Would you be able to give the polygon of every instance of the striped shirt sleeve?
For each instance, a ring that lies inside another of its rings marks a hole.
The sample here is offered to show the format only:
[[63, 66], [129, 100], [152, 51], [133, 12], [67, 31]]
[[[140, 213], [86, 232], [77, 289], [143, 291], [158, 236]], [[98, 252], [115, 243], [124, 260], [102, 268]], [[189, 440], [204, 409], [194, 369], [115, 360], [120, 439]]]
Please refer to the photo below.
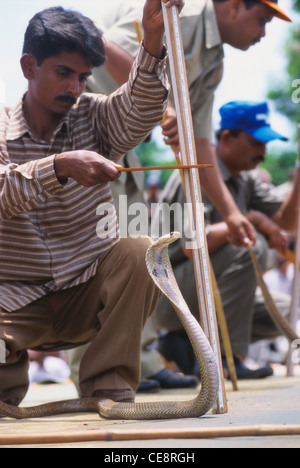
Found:
[[58, 191], [62, 189], [62, 186], [55, 175], [54, 162], [55, 155], [35, 161], [28, 162], [22, 165], [12, 164], [0, 164], [0, 197], [1, 201], [0, 208], [0, 219], [10, 219], [19, 215], [20, 213], [29, 211], [37, 207], [39, 204], [44, 202]]
[[97, 130], [102, 137], [103, 151], [103, 155], [116, 162], [120, 159], [120, 157], [141, 143], [161, 121], [166, 109], [169, 92], [169, 84], [166, 72], [167, 52], [164, 50], [164, 58], [161, 60], [151, 56], [142, 45], [132, 68], [128, 82], [105, 100], [100, 100], [93, 110], [95, 118], [95, 123]]

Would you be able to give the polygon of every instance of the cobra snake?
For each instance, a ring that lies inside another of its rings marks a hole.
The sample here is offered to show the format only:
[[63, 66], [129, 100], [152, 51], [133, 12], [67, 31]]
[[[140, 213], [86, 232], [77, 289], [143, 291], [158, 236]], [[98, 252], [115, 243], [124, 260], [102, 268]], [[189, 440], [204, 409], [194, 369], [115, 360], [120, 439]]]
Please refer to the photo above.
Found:
[[257, 280], [258, 285], [262, 291], [266, 307], [273, 321], [277, 327], [280, 332], [292, 343], [297, 340], [299, 340], [299, 336], [286, 319], [280, 312], [277, 307], [267, 287], [263, 278], [263, 273], [255, 253], [253, 246], [249, 245], [248, 248], [251, 257]]
[[201, 375], [201, 388], [198, 395], [192, 401], [175, 401], [136, 403], [117, 403], [110, 400], [101, 400], [94, 398], [85, 398], [51, 403], [33, 407], [16, 407], [0, 402], [0, 416], [20, 419], [37, 418], [72, 413], [96, 412], [102, 417], [110, 419], [140, 420], [191, 418], [200, 417], [208, 413], [216, 401], [220, 384], [217, 364], [211, 347], [207, 338], [196, 319], [192, 315], [180, 291], [174, 275], [168, 253], [168, 246], [182, 236], [178, 233], [172, 233], [159, 239], [151, 245], [146, 254], [146, 264], [151, 277], [156, 285], [167, 297], [173, 305], [188, 335], [197, 359]]

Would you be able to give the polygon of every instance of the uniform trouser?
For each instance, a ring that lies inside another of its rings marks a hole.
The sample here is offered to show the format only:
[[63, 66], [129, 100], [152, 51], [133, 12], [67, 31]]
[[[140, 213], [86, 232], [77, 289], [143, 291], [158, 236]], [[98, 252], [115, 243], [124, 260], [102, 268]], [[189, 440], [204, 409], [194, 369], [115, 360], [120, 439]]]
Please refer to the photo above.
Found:
[[102, 258], [96, 275], [86, 283], [70, 289], [53, 292], [25, 307], [10, 313], [0, 310], [0, 339], [4, 340], [7, 352], [6, 364], [0, 364], [0, 400], [17, 406], [26, 395], [28, 388], [28, 349], [49, 350], [61, 350], [91, 342], [82, 359], [79, 372], [80, 392], [83, 397], [92, 396], [97, 389], [121, 390], [128, 389], [136, 392], [140, 379], [141, 334], [146, 320], [156, 307], [159, 294], [146, 269], [145, 258], [146, 251], [150, 244], [150, 239], [122, 239], [122, 240], [108, 251]]
[[[252, 342], [264, 339], [272, 339], [281, 335], [270, 317], [264, 304], [262, 296], [257, 287], [257, 283], [250, 256], [247, 249], [238, 248], [229, 244], [210, 257], [216, 276], [225, 312], [234, 355], [247, 355], [249, 346]], [[174, 272], [182, 293], [191, 311], [198, 320], [199, 318], [199, 310], [196, 289], [193, 262], [188, 260], [174, 267]], [[182, 330], [181, 324], [169, 302], [163, 296], [158, 303], [157, 311], [158, 323], [161, 328], [170, 331]], [[267, 246], [265, 240], [259, 235], [255, 250], [263, 268], [266, 261]], [[287, 317], [289, 309], [289, 297], [275, 294], [274, 298], [283, 314]]]

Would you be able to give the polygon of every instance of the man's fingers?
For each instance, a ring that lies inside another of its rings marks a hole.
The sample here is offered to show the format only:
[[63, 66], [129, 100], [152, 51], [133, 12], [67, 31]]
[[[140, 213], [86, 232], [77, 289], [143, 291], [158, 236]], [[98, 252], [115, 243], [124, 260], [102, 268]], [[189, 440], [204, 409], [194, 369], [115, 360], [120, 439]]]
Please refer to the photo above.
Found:
[[247, 223], [245, 226], [245, 232], [243, 233], [243, 237], [244, 239], [248, 239], [252, 244], [255, 244], [257, 239], [256, 231], [254, 227], [251, 223]]
[[103, 173], [112, 181], [120, 177], [121, 174], [120, 173], [117, 167], [118, 167], [118, 165], [112, 162], [107, 161], [103, 166], [102, 169]]
[[185, 4], [184, 0], [163, 0], [163, 1], [168, 9], [174, 6], [178, 6], [180, 11], [182, 10]]

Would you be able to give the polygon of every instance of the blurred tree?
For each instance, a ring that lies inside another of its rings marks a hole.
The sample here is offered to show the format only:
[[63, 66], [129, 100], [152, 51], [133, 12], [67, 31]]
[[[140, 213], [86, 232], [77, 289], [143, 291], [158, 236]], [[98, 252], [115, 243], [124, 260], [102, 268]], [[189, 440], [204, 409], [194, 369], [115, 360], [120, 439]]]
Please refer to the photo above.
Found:
[[[286, 72], [280, 77], [273, 81], [269, 94], [269, 98], [275, 101], [275, 104], [279, 112], [280, 112], [296, 123], [300, 123], [300, 41], [300, 25], [295, 23], [294, 23], [285, 47], [285, 52], [287, 59], [287, 63]], [[295, 11], [300, 13], [300, 0], [293, 0], [293, 6]], [[295, 133], [298, 127], [295, 126]], [[298, 138], [298, 131], [295, 137]]]
[[271, 174], [272, 178], [272, 182], [276, 187], [286, 182], [289, 180], [291, 172], [294, 168], [297, 157], [296, 153], [292, 151], [288, 151], [283, 153], [278, 154], [274, 153], [268, 155], [264, 163], [260, 166], [266, 170]]
[[[291, 120], [292, 127], [295, 129], [295, 142], [298, 138], [298, 129], [296, 124], [300, 124], [300, 31], [300, 24], [295, 22], [292, 27], [286, 44], [284, 49], [287, 60], [286, 71], [280, 76], [273, 80], [270, 91], [268, 95], [269, 99], [273, 100], [278, 111]], [[285, 182], [288, 178], [297, 158], [296, 152], [289, 151], [279, 154], [274, 153], [269, 155], [262, 167], [266, 169], [272, 176], [274, 185], [278, 185]], [[300, 13], [300, 0], [293, 0], [293, 7], [296, 13]]]

